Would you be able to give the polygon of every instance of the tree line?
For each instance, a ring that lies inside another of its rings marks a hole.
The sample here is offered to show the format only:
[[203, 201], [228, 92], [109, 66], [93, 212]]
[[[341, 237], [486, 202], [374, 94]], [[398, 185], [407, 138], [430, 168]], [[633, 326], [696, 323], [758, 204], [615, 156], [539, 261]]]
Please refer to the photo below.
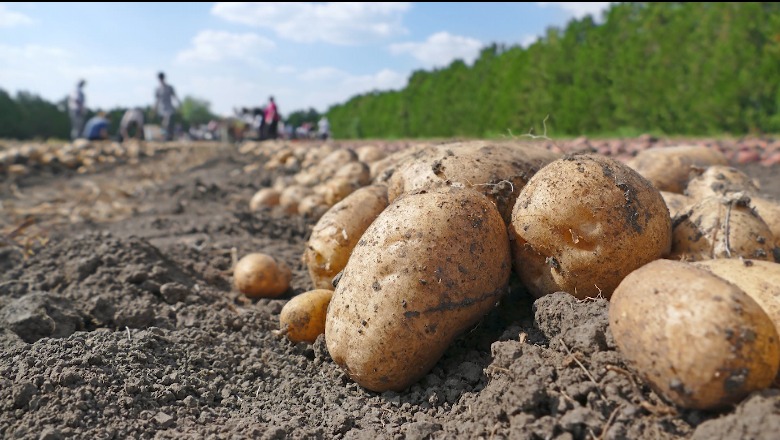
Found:
[[780, 4], [767, 2], [733, 3], [676, 2], [668, 3], [633, 2], [612, 5], [599, 23], [589, 16], [569, 22], [565, 29], [549, 28], [544, 36], [528, 47], [493, 44], [483, 49], [471, 67], [458, 59], [445, 68], [412, 73], [404, 90], [365, 93], [327, 110], [334, 136], [342, 138], [479, 137], [533, 131], [540, 135], [543, 120], [549, 115], [546, 125], [554, 135], [631, 135], [647, 132], [684, 135], [761, 132], [780, 132]]

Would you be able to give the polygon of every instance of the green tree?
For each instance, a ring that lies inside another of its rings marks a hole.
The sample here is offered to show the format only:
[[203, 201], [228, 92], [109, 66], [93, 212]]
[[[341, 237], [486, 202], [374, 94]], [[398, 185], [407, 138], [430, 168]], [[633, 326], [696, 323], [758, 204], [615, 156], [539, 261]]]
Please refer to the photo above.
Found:
[[180, 112], [183, 120], [187, 127], [207, 123], [211, 120], [217, 118], [210, 110], [210, 102], [205, 100], [189, 96], [186, 96], [181, 103]]

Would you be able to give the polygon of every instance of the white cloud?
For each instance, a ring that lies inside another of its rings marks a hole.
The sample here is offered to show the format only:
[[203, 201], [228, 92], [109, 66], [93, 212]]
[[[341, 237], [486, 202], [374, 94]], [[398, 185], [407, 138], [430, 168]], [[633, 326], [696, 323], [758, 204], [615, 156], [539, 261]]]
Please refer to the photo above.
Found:
[[54, 61], [59, 62], [72, 56], [70, 52], [60, 48], [51, 46], [44, 46], [33, 44], [29, 44], [22, 46], [13, 46], [0, 44], [0, 59], [3, 59], [3, 62], [13, 64], [21, 61], [26, 62], [32, 61], [43, 62], [49, 62]]
[[307, 70], [298, 75], [298, 79], [309, 82], [318, 81], [331, 81], [345, 78], [348, 74], [345, 72], [332, 67], [320, 67]]
[[556, 7], [561, 9], [575, 18], [581, 18], [589, 14], [593, 15], [594, 18], [598, 19], [602, 11], [608, 8], [611, 2], [537, 2], [538, 5], [542, 7]]
[[520, 40], [519, 45], [524, 48], [527, 48], [537, 41], [540, 37], [537, 35], [524, 35]]
[[248, 61], [258, 61], [257, 54], [273, 49], [276, 45], [273, 41], [253, 33], [236, 34], [222, 31], [205, 30], [198, 33], [192, 40], [192, 47], [181, 52], [176, 56], [176, 61], [181, 63], [194, 62], [216, 62], [228, 59], [236, 59]]
[[28, 16], [22, 13], [14, 11], [9, 10], [7, 5], [3, 3], [0, 3], [0, 28], [7, 28], [24, 25], [28, 25], [33, 23], [33, 20]]
[[394, 54], [409, 54], [426, 65], [431, 66], [446, 66], [455, 59], [461, 59], [470, 64], [477, 58], [483, 45], [479, 40], [463, 36], [453, 35], [447, 32], [439, 32], [430, 36], [426, 41], [417, 43], [413, 42], [399, 43], [390, 45], [390, 51]]
[[298, 42], [315, 42], [320, 41], [336, 44], [351, 45], [402, 34], [406, 32], [401, 22], [404, 14], [410, 7], [409, 2], [356, 2], [310, 3], [302, 2], [296, 3], [264, 2], [250, 3], [222, 2], [214, 5], [211, 12], [216, 16], [231, 22], [272, 29], [281, 37]]

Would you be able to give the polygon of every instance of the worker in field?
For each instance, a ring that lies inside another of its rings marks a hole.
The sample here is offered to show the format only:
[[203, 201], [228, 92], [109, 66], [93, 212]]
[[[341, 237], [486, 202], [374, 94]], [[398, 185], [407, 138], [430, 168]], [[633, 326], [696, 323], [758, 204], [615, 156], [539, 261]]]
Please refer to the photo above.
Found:
[[166, 82], [164, 72], [158, 73], [159, 85], [155, 92], [155, 110], [162, 118], [162, 126], [165, 136], [165, 140], [169, 141], [173, 139], [174, 131], [174, 116], [177, 108], [180, 107], [181, 103], [175, 92], [174, 88]]

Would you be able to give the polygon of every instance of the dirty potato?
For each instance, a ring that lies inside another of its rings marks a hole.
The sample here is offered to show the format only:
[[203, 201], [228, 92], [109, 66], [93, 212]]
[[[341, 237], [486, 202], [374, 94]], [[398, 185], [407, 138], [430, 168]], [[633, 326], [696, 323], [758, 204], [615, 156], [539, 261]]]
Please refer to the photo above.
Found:
[[734, 193], [724, 197], [710, 197], [696, 204], [687, 212], [678, 216], [673, 227], [671, 259], [690, 261], [697, 261], [718, 258], [735, 258], [739, 257], [764, 260], [773, 260], [774, 236], [764, 221], [749, 207], [750, 199], [740, 193]]
[[252, 253], [245, 256], [238, 261], [234, 269], [234, 285], [237, 290], [252, 298], [272, 298], [280, 296], [289, 289], [292, 273], [287, 265], [271, 256], [263, 253]]
[[659, 191], [669, 210], [671, 218], [673, 218], [687, 211], [695, 202], [693, 198], [680, 194], [663, 191]]
[[291, 342], [304, 342], [313, 343], [319, 335], [323, 334], [325, 330], [326, 313], [333, 293], [331, 290], [317, 289], [299, 294], [286, 303], [280, 313], [280, 329]]
[[727, 160], [723, 154], [714, 149], [701, 146], [677, 146], [673, 147], [656, 147], [641, 151], [635, 158], [629, 161], [629, 165], [652, 183], [658, 190], [679, 193], [683, 193], [691, 177], [691, 173], [697, 167], [705, 167], [713, 165], [727, 165]]
[[474, 325], [491, 309], [505, 292], [511, 268], [509, 246], [506, 228], [498, 211], [488, 198], [473, 190], [462, 188], [441, 188], [428, 191], [412, 192], [398, 199], [385, 210], [366, 231], [348, 262], [330, 304], [326, 322], [326, 341], [331, 357], [357, 384], [374, 391], [403, 390], [429, 372], [453, 340], [460, 334]]
[[718, 165], [711, 166], [701, 172], [701, 174], [690, 180], [685, 191], [687, 195], [697, 201], [714, 196], [723, 196], [733, 192], [746, 192], [752, 194], [758, 193], [759, 189], [755, 181], [745, 174], [735, 168], [727, 166]]
[[263, 188], [255, 193], [250, 201], [250, 211], [255, 212], [266, 207], [271, 207], [279, 205], [280, 196], [281, 192], [271, 188]]
[[382, 185], [373, 185], [356, 191], [329, 209], [320, 219], [314, 227], [303, 256], [303, 260], [307, 267], [314, 286], [319, 289], [333, 289], [332, 280], [346, 265], [352, 251], [365, 231], [375, 219], [388, 205], [386, 187]]
[[540, 170], [521, 191], [515, 206], [510, 226], [515, 270], [531, 293], [538, 297], [558, 291], [565, 291], [581, 299], [601, 295], [608, 299], [615, 288], [627, 274], [647, 263], [666, 255], [670, 250], [671, 222], [669, 212], [660, 194], [649, 182], [627, 166], [607, 157], [591, 154], [575, 154], [554, 162]]
[[610, 324], [616, 344], [629, 365], [662, 396], [682, 407], [702, 410], [717, 409], [736, 403], [753, 391], [760, 390], [770, 385], [776, 375], [780, 361], [780, 349], [777, 332], [771, 320], [756, 302], [736, 286], [692, 264], [659, 259], [639, 269], [627, 276], [616, 290], [612, 298], [609, 312]]

